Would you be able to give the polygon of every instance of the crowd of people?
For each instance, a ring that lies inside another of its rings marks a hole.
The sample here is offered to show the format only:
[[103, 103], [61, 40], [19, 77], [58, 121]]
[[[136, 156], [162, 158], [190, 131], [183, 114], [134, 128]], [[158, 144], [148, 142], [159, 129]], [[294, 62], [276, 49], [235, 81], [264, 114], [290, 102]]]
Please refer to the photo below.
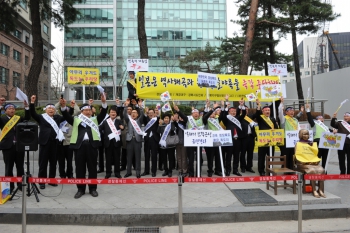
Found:
[[[198, 109], [192, 108], [190, 117], [185, 115], [175, 103], [172, 107], [172, 114], [167, 113], [160, 113], [158, 109], [144, 106], [143, 101], [137, 97], [134, 74], [130, 73], [130, 78], [128, 82], [129, 98], [123, 102], [117, 99], [115, 105], [108, 107], [106, 101], [105, 94], [101, 94], [102, 105], [97, 116], [92, 100], [79, 106], [73, 100], [68, 103], [63, 97], [55, 104], [47, 104], [44, 109], [45, 114], [38, 114], [35, 109], [36, 96], [31, 96], [29, 105], [24, 101], [25, 117], [15, 116], [15, 105], [5, 102], [5, 98], [0, 98], [0, 103], [6, 114], [0, 118], [0, 127], [2, 131], [0, 139], [0, 148], [3, 154], [5, 165], [5, 176], [14, 176], [13, 169], [15, 163], [17, 171], [17, 176], [23, 176], [24, 153], [16, 150], [15, 128], [18, 123], [33, 118], [38, 124], [40, 128], [39, 137], [39, 168], [38, 177], [47, 178], [55, 178], [57, 166], [60, 178], [97, 178], [97, 174], [104, 172], [106, 180], [113, 175], [117, 178], [122, 178], [121, 171], [126, 170], [125, 178], [133, 176], [133, 168], [136, 177], [147, 176], [155, 177], [158, 171], [162, 171], [162, 176], [172, 177], [176, 169], [179, 175], [193, 177], [198, 173], [206, 173], [201, 171], [203, 162], [202, 151], [205, 151], [207, 163], [207, 176], [223, 176], [222, 171], [228, 176], [232, 175], [241, 176], [244, 172], [255, 173], [253, 166], [253, 156], [257, 129], [264, 130], [284, 129], [286, 132], [300, 129], [298, 119], [306, 110], [309, 124], [315, 131], [314, 142], [319, 143], [320, 137], [325, 130], [350, 135], [350, 113], [346, 113], [343, 120], [338, 121], [335, 113], [332, 119], [331, 125], [334, 129], [328, 128], [324, 123], [324, 118], [320, 116], [312, 118], [309, 105], [303, 106], [295, 117], [293, 107], [285, 107], [283, 98], [277, 101], [275, 110], [271, 105], [261, 106], [260, 100], [256, 100], [257, 107], [255, 112], [248, 108], [243, 99], [239, 103], [237, 107], [231, 105], [228, 94], [223, 101], [212, 103], [207, 99], [202, 115]], [[197, 147], [184, 147], [184, 130], [202, 130], [204, 129], [216, 131], [225, 129], [231, 131], [233, 146], [200, 148], [200, 172], [194, 169]], [[345, 155], [349, 156], [350, 150], [350, 140], [347, 136], [343, 150], [338, 151], [340, 174], [350, 174], [350, 158], [346, 162]], [[258, 172], [260, 176], [265, 176], [265, 156], [270, 154], [269, 147], [258, 147]], [[291, 169], [295, 169], [294, 148], [287, 148], [281, 145], [280, 150], [282, 155], [286, 155], [286, 166]], [[86, 193], [86, 185], [79, 183], [77, 192], [74, 197], [79, 198]], [[328, 151], [320, 149], [317, 154], [321, 158], [324, 169]], [[88, 184], [89, 193], [94, 197], [98, 196], [97, 185]], [[141, 170], [141, 159], [142, 149], [144, 154], [144, 171]], [[178, 139], [170, 145], [168, 138], [176, 135]], [[277, 120], [272, 116], [273, 111], [278, 111]], [[223, 169], [221, 166], [220, 149], [222, 153]], [[44, 190], [46, 184], [42, 183], [39, 188]], [[11, 193], [15, 185], [11, 183]], [[73, 156], [75, 163], [75, 171], [73, 167]], [[21, 190], [21, 183], [17, 186]], [[47, 184], [53, 186], [58, 184]]]

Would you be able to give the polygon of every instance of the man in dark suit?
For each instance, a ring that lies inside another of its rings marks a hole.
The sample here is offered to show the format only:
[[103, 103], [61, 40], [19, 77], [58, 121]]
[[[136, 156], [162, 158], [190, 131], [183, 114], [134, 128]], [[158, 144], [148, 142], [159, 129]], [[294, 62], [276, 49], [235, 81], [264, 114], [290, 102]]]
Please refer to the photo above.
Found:
[[102, 139], [104, 142], [104, 147], [106, 151], [106, 174], [105, 178], [107, 179], [111, 177], [112, 171], [112, 163], [114, 163], [114, 173], [116, 178], [122, 178], [120, 175], [120, 162], [121, 144], [122, 146], [121, 139], [121, 132], [124, 128], [121, 120], [117, 118], [117, 106], [111, 106], [109, 110], [109, 116], [100, 126], [100, 131], [104, 131], [104, 138]]
[[[88, 169], [88, 178], [93, 179], [97, 179], [97, 164], [98, 148], [100, 145], [100, 139], [101, 141], [98, 125], [104, 118], [107, 112], [107, 106], [106, 102], [105, 95], [101, 94], [102, 107], [100, 114], [96, 117], [91, 117], [92, 113], [91, 106], [88, 104], [84, 104], [80, 107], [81, 113], [79, 116], [73, 118], [66, 110], [66, 100], [62, 98], [60, 101], [62, 115], [67, 122], [73, 126], [72, 134], [70, 143], [70, 147], [74, 150], [75, 155], [76, 171], [76, 178], [85, 178], [86, 174], [86, 166]], [[85, 194], [86, 184], [77, 185], [78, 189], [77, 193], [75, 194], [74, 198], [78, 199]], [[97, 190], [97, 185], [91, 184], [89, 187], [89, 193], [94, 197], [98, 196]]]
[[[264, 106], [261, 111], [261, 108], [259, 100], [257, 100], [257, 105], [256, 118], [258, 123], [259, 129], [260, 130], [265, 130], [278, 129], [278, 126], [276, 121], [275, 118], [271, 117], [271, 110], [270, 106]], [[260, 176], [265, 176], [265, 157], [266, 155], [273, 156], [274, 154], [274, 147], [272, 147], [272, 155], [270, 155], [270, 152], [269, 147], [258, 147], [258, 169]]]
[[[28, 102], [24, 101], [25, 113], [25, 118], [15, 115], [15, 105], [8, 103], [4, 106], [5, 116], [0, 117], [0, 127], [2, 131], [0, 138], [0, 149], [2, 150], [5, 167], [5, 176], [13, 177], [13, 170], [14, 164], [16, 164], [17, 176], [21, 178], [24, 173], [24, 161], [25, 151], [16, 151], [16, 133], [15, 129], [17, 124], [24, 121], [30, 119], [30, 114], [28, 106]], [[12, 193], [14, 189], [14, 183], [10, 183], [10, 193]], [[22, 189], [21, 183], [18, 183], [18, 187], [21, 191]]]
[[[64, 121], [63, 117], [59, 115], [55, 115], [56, 110], [54, 104], [47, 104], [45, 108], [44, 107], [45, 113], [43, 114], [37, 114], [35, 108], [34, 104], [36, 100], [36, 96], [34, 94], [31, 98], [30, 113], [33, 119], [38, 122], [40, 128], [39, 137], [39, 172], [38, 177], [47, 178], [47, 170], [48, 162], [50, 163], [49, 170], [49, 178], [55, 178], [56, 174], [57, 157], [56, 159], [58, 141], [62, 141], [64, 138], [63, 132], [59, 129], [60, 123]], [[45, 189], [45, 184], [41, 183], [40, 185], [40, 189]], [[52, 186], [57, 186], [57, 184], [48, 184]]]
[[144, 116], [145, 129], [144, 130], [147, 135], [145, 135], [144, 139], [144, 143], [145, 165], [145, 169], [141, 176], [149, 175], [150, 169], [150, 158], [151, 156], [152, 163], [151, 170], [152, 174], [152, 178], [156, 176], [157, 166], [157, 161], [158, 147], [160, 139], [160, 135], [157, 131], [159, 124], [159, 120], [160, 118], [156, 116], [155, 115], [154, 109], [147, 109], [146, 107], [147, 116]]
[[135, 163], [136, 177], [139, 178], [141, 177], [141, 151], [144, 133], [141, 129], [141, 126], [143, 122], [143, 109], [141, 106], [142, 102], [143, 101], [139, 100], [139, 104], [140, 110], [133, 109], [130, 116], [128, 115], [126, 106], [130, 106], [130, 101], [129, 99], [124, 102], [125, 107], [124, 110], [124, 118], [128, 126], [128, 131], [126, 132], [127, 154], [127, 172], [124, 178], [128, 177], [132, 175], [131, 170], [132, 158], [135, 153]]

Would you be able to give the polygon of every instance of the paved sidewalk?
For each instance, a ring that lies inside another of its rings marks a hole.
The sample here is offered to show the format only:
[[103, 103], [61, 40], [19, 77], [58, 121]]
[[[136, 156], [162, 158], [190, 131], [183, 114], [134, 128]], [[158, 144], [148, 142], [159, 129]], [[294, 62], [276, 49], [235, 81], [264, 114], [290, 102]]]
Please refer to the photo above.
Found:
[[[59, 185], [55, 187], [47, 185], [45, 190], [40, 190], [39, 198], [41, 202], [36, 202], [34, 195], [27, 197], [28, 224], [71, 224], [94, 225], [120, 225], [125, 226], [140, 225], [153, 225], [157, 223], [161, 225], [178, 225], [178, 184], [141, 184], [139, 185], [98, 185], [99, 196], [95, 198], [87, 193], [79, 199], [73, 199], [77, 189], [75, 185]], [[190, 183], [185, 183], [182, 188], [183, 192], [184, 224], [199, 224], [204, 223], [211, 219], [213, 223], [251, 221], [266, 221], [271, 219], [282, 220], [297, 220], [298, 195], [292, 193], [292, 189], [279, 189], [277, 196], [273, 194], [273, 190], [266, 190], [266, 182], [252, 182], [248, 183], [206, 183], [202, 184]], [[339, 217], [350, 217], [350, 181], [339, 180], [326, 181], [325, 190], [326, 198], [315, 198], [310, 194], [303, 194], [304, 219], [320, 218]], [[259, 188], [277, 200], [278, 206], [252, 206], [246, 207], [232, 194], [231, 189], [245, 189], [248, 188]], [[4, 223], [20, 223], [20, 216], [22, 205], [21, 191], [14, 199], [0, 206], [0, 218], [4, 219]], [[334, 151], [330, 159], [328, 174], [339, 174], [336, 151]], [[38, 171], [37, 160], [30, 155], [31, 160], [30, 169], [35, 178]], [[0, 174], [4, 174], [4, 163], [0, 163]], [[257, 171], [256, 154], [253, 170]], [[250, 173], [243, 173], [244, 176], [258, 175]], [[99, 173], [98, 177], [103, 178], [106, 173]], [[162, 172], [158, 170], [157, 177], [161, 177]], [[203, 171], [207, 170], [204, 163]], [[14, 215], [17, 219], [11, 219]], [[121, 175], [125, 174], [124, 170]]]

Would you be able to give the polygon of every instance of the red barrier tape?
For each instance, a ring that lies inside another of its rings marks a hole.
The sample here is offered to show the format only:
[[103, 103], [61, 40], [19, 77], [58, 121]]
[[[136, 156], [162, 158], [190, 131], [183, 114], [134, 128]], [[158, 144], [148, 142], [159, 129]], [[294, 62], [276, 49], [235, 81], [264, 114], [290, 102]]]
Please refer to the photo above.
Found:
[[[178, 183], [178, 177], [168, 178], [144, 178], [136, 179], [138, 178], [115, 179], [73, 179], [51, 178], [36, 178], [30, 177], [29, 180], [30, 183], [44, 183], [67, 184], [149, 184], [172, 183]], [[288, 175], [284, 176], [260, 176], [238, 177], [199, 177], [201, 178], [193, 177], [186, 177], [183, 182], [194, 183], [212, 183], [235, 182], [258, 182], [275, 181], [294, 180], [298, 180], [298, 175]], [[337, 175], [304, 175], [304, 180], [350, 180], [350, 174], [344, 175]], [[0, 182], [22, 182], [22, 177], [0, 177]]]
[[304, 175], [304, 179], [307, 180], [350, 180], [350, 174], [345, 174], [347, 175], [342, 174], [344, 175]]

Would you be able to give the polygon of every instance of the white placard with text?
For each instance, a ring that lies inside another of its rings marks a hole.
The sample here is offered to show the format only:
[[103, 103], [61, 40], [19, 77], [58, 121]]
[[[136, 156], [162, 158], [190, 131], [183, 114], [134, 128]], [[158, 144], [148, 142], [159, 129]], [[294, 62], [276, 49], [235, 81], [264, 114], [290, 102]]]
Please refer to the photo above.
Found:
[[187, 147], [212, 147], [213, 145], [213, 141], [212, 132], [214, 131], [208, 130], [184, 130], [184, 146]]

